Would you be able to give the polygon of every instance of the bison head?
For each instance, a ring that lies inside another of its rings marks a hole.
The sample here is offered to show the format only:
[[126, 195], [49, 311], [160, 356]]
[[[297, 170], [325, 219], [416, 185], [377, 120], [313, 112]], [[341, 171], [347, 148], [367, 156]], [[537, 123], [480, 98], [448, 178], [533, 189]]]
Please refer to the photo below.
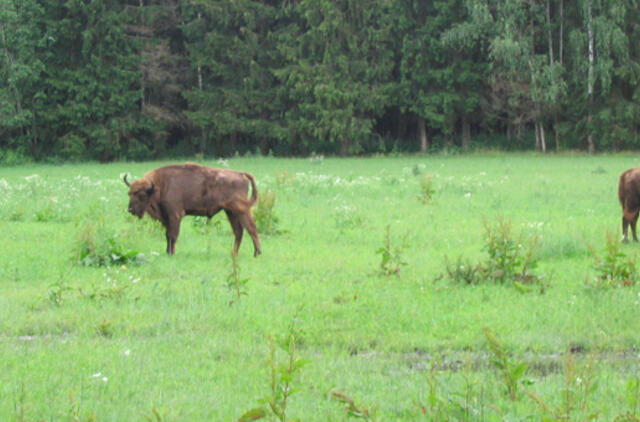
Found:
[[152, 180], [144, 179], [137, 180], [131, 183], [128, 182], [125, 174], [124, 179], [125, 184], [130, 187], [129, 194], [130, 201], [129, 202], [128, 211], [132, 214], [142, 218], [150, 202], [152, 196], [155, 190], [155, 185]]

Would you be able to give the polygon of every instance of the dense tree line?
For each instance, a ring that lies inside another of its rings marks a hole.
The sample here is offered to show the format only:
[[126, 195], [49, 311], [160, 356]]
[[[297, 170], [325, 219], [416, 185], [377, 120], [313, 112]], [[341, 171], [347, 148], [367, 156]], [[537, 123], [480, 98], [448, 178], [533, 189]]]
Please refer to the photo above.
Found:
[[592, 151], [640, 148], [640, 7], [637, 0], [189, 0], [0, 0], [0, 153], [3, 159], [89, 158], [103, 160], [162, 157], [170, 153], [220, 155], [254, 152], [284, 155], [317, 152], [346, 155], [383, 151], [428, 151], [435, 148], [495, 147], [513, 149], [582, 149]]

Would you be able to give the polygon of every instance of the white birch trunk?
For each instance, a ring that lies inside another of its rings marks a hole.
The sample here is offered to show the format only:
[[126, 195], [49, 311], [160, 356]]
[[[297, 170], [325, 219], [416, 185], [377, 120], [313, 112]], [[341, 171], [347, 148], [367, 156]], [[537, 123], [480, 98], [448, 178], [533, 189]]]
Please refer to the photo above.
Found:
[[420, 151], [425, 154], [428, 150], [429, 145], [428, 144], [428, 138], [426, 132], [426, 125], [425, 121], [423, 117], [419, 116], [418, 119], [418, 129], [420, 141]]
[[589, 64], [588, 69], [587, 88], [588, 92], [589, 108], [587, 120], [588, 121], [589, 131], [587, 140], [589, 153], [595, 153], [595, 147], [593, 138], [593, 134], [590, 127], [593, 119], [591, 107], [593, 104], [594, 71], [595, 51], [595, 46], [593, 28], [592, 4], [589, 0], [587, 8], [587, 22], [588, 44], [588, 58]]

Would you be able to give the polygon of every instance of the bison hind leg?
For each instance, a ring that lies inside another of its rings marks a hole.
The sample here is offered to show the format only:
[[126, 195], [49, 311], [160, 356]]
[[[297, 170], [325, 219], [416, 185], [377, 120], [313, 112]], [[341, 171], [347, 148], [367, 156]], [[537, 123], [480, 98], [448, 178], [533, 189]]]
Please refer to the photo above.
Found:
[[630, 210], [624, 209], [623, 212], [622, 224], [623, 228], [623, 240], [624, 242], [628, 241], [628, 229], [631, 225], [631, 230], [634, 241], [636, 242], [638, 241], [636, 231], [636, 226], [640, 209]]
[[262, 253], [256, 225], [250, 213], [251, 212], [246, 212], [239, 215], [238, 217], [242, 226], [248, 231], [252, 238], [254, 246], [254, 257], [256, 257]]
[[237, 254], [243, 237], [243, 228], [237, 216], [228, 210], [224, 210], [227, 216], [233, 231], [235, 237], [234, 248], [233, 250], [234, 254]]

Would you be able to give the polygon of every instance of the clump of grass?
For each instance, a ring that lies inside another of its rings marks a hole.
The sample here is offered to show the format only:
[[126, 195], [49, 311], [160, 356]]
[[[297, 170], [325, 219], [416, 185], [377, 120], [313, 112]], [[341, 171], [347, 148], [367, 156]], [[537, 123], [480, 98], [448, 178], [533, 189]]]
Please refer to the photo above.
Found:
[[630, 379], [629, 379], [625, 387], [625, 400], [629, 406], [629, 410], [623, 414], [619, 416], [619, 421], [640, 422], [640, 377], [635, 377]]
[[590, 246], [595, 261], [594, 268], [596, 272], [596, 276], [590, 284], [596, 287], [627, 286], [632, 286], [636, 284], [638, 280], [637, 265], [637, 251], [631, 255], [627, 255], [623, 246], [611, 232], [607, 231], [606, 238], [605, 248], [601, 256]]
[[352, 229], [362, 227], [364, 223], [363, 217], [359, 215], [354, 207], [345, 204], [341, 206], [335, 208], [334, 217], [336, 227], [340, 230]]
[[[296, 347], [300, 340], [301, 332], [298, 325], [297, 311], [290, 323], [286, 334], [277, 342], [271, 334], [268, 338], [269, 353], [267, 362], [269, 369], [269, 389], [267, 394], [260, 402], [266, 405], [251, 409], [243, 414], [238, 420], [243, 422], [262, 419], [270, 414], [278, 420], [283, 422], [287, 420], [287, 408], [290, 397], [297, 391], [293, 386], [294, 376], [309, 362], [298, 357]], [[277, 351], [279, 347], [286, 355], [284, 359], [280, 361]]]
[[403, 238], [399, 244], [392, 246], [391, 233], [390, 225], [386, 225], [385, 234], [383, 244], [376, 252], [381, 257], [380, 266], [380, 272], [387, 277], [394, 275], [398, 275], [402, 266], [407, 265], [403, 257], [403, 252], [407, 245], [408, 232]]
[[113, 335], [113, 326], [111, 321], [104, 319], [97, 325], [96, 332], [100, 335], [106, 338], [111, 338]]
[[347, 415], [351, 417], [359, 419], [363, 419], [367, 421], [374, 421], [376, 420], [372, 415], [370, 411], [365, 407], [356, 403], [354, 399], [346, 394], [336, 390], [332, 390], [330, 393], [332, 398], [340, 403], [344, 404], [344, 410]]
[[53, 204], [53, 200], [49, 199], [47, 206], [44, 207], [38, 210], [34, 213], [34, 217], [35, 221], [40, 222], [47, 222], [53, 220], [55, 216], [55, 213]]
[[9, 221], [22, 221], [24, 218], [24, 209], [22, 205], [19, 205], [18, 207], [9, 214]]
[[280, 187], [291, 184], [295, 181], [295, 174], [289, 174], [285, 169], [282, 173], [278, 173], [277, 171], [275, 174], [275, 178], [276, 184], [279, 188]]
[[121, 265], [132, 263], [141, 263], [145, 261], [144, 255], [134, 249], [130, 249], [126, 246], [122, 236], [117, 233], [106, 223], [104, 215], [96, 212], [91, 218], [82, 220], [79, 225], [80, 226], [78, 239], [75, 244], [73, 253], [74, 261], [84, 266], [98, 266]]
[[[563, 365], [565, 380], [563, 388], [560, 391], [560, 404], [555, 407], [549, 404], [541, 397], [532, 392], [526, 391], [526, 394], [535, 402], [539, 405], [544, 414], [552, 420], [594, 420], [598, 418], [599, 411], [589, 409], [592, 404], [590, 398], [597, 388], [598, 384], [595, 375], [593, 361], [589, 360], [585, 365], [580, 368], [575, 361], [575, 354], [568, 350], [565, 355]], [[618, 417], [615, 421], [625, 420]]]
[[218, 234], [221, 230], [222, 223], [220, 219], [216, 219], [212, 222], [212, 218], [208, 218], [204, 216], [196, 216], [190, 220], [192, 220], [192, 225], [195, 231], [200, 234], [205, 235], [210, 235], [215, 229]]
[[482, 268], [478, 265], [472, 263], [469, 259], [459, 256], [455, 262], [451, 263], [445, 255], [444, 261], [445, 263], [445, 270], [450, 281], [463, 284], [477, 284], [481, 282], [483, 278], [482, 275]]
[[483, 407], [484, 403], [479, 397], [475, 388], [476, 384], [472, 381], [468, 370], [462, 374], [465, 380], [463, 392], [453, 391], [447, 391], [446, 384], [442, 383], [437, 374], [438, 365], [442, 363], [437, 359], [432, 362], [427, 378], [428, 390], [426, 401], [417, 403], [423, 415], [434, 421], [446, 421], [450, 420], [463, 421], [472, 421], [478, 418], [484, 411]]
[[62, 279], [57, 282], [51, 285], [48, 294], [48, 298], [50, 302], [56, 306], [61, 306], [63, 302], [67, 292], [74, 290], [69, 286]]
[[255, 210], [254, 215], [256, 225], [260, 234], [279, 234], [282, 232], [278, 229], [279, 219], [275, 214], [274, 209], [276, 198], [276, 193], [267, 189], [260, 193], [258, 200], [258, 204]]
[[425, 205], [430, 203], [434, 194], [435, 194], [435, 190], [433, 187], [433, 177], [429, 175], [420, 175], [418, 178], [420, 189], [417, 198], [421, 203]]
[[125, 297], [127, 292], [131, 285], [126, 285], [118, 282], [116, 278], [107, 277], [108, 283], [107, 287], [100, 287], [92, 284], [90, 289], [86, 291], [82, 288], [78, 288], [78, 292], [81, 297], [95, 301], [113, 300], [117, 302], [121, 301]]

